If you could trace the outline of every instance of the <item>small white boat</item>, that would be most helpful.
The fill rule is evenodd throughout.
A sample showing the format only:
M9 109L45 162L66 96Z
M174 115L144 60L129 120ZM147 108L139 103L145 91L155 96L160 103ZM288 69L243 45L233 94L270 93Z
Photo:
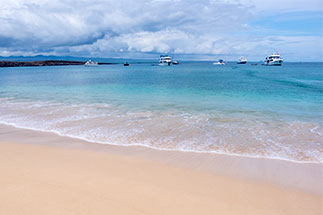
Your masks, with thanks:
M247 59L245 57L241 56L238 61L237 64L246 64L247 63Z
M95 62L91 60L89 60L83 65L88 66L98 66L98 62Z
M167 55L160 55L160 57L159 64L157 65L162 66L170 66L172 62L171 57L170 57Z
M178 65L179 63L179 62L175 60L173 61L172 62L173 65Z
M213 65L225 65L225 62L221 59L217 60L219 61L213 63Z
M281 58L279 53L274 53L271 55L267 56L264 62L264 65L271 66L281 66L283 62L283 59Z

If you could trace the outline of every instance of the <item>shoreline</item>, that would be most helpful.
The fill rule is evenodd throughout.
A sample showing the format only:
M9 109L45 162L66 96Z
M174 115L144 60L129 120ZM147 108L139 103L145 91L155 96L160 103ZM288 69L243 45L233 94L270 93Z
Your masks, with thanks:
M141 147L145 148L159 151L180 152L196 153L203 154L211 154L229 156L234 156L242 158L259 159L265 159L283 161L296 163L303 164L322 164L323 166L323 162L317 161L318 162L312 161L301 161L288 159L277 157L276 158L270 157L265 157L249 155L220 152L214 151L201 151L187 150L177 149L159 148L142 144L123 145L119 144L106 143L97 141L93 141L83 138L75 136L70 135L62 135L59 133L60 132L43 130L17 126L9 123L0 122L0 125L9 126L19 129L24 129L33 131L37 132L41 132L58 135L59 136L65 138L70 138L86 142L92 144L96 144L113 146L122 147Z
M323 181L323 163L303 163L286 160L256 157L251 157L240 155L234 155L215 153L203 153L186 151L168 150L161 150L152 148L145 146L128 146L104 144L96 143L71 137L62 136L52 132L34 130L23 128L18 128L11 125L0 124L0 142L13 142L22 144L45 145L53 147L78 149L104 152L108 154L114 154L126 156L137 157L147 160L177 166L183 168L188 168L197 170L201 170L227 176L234 177L245 180L252 180L312 193L323 195L323 186L320 182ZM221 164L230 164L229 166Z
M0 214L100 214L104 213L117 214L231 214L249 214L278 215L282 214L317 215L322 214L322 164L304 164L266 159L243 158L235 156L181 152L159 151L138 146L126 147L91 143L50 133L17 128L0 124L0 171L5 177L0 177Z
M83 65L87 62L79 61L75 61L57 60L45 60L41 61L0 61L0 67L29 67L48 66L62 66L79 65ZM114 63L107 63L99 62L98 65L105 65L116 64Z

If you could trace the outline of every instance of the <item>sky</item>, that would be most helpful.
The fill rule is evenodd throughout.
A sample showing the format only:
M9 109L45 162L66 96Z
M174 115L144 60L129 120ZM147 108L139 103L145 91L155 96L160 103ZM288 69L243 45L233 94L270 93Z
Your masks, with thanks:
M323 0L171 0L66 0L0 0L0 56L25 56L44 55L88 57L151 59L158 58L160 54L168 54L178 59L215 60L221 58L227 60L236 60L240 55L255 61L263 60L265 56L274 52L279 52L286 61L323 61Z

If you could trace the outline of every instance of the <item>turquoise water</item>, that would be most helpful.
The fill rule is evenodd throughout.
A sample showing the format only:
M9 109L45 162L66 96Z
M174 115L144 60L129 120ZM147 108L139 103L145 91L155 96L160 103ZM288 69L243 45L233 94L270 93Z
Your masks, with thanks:
M241 65L230 63L224 66L212 65L212 62L185 62L179 66L160 67L149 64L132 64L129 68L119 64L94 67L77 66L0 68L0 122L16 126L53 132L98 143L124 145L142 145L159 149L235 154L250 156L276 158L304 162L323 162L322 144L323 102L323 87L322 63L286 63L280 67Z

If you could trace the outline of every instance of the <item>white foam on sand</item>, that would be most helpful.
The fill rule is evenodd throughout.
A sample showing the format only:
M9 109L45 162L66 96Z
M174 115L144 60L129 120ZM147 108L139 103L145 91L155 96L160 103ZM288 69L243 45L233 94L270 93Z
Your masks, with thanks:
M206 153L216 153L287 160L299 162L309 162L318 163L323 162L322 124L318 123L295 121L291 122L255 120L244 117L227 118L218 114L202 113L192 113L168 111L132 111L112 106L108 104L69 104L45 102L38 102L23 100L1 99L0 106L0 123L14 126L20 128L26 128L35 130L55 133L59 135L71 137L97 143L128 146L133 144L161 150L176 150Z

